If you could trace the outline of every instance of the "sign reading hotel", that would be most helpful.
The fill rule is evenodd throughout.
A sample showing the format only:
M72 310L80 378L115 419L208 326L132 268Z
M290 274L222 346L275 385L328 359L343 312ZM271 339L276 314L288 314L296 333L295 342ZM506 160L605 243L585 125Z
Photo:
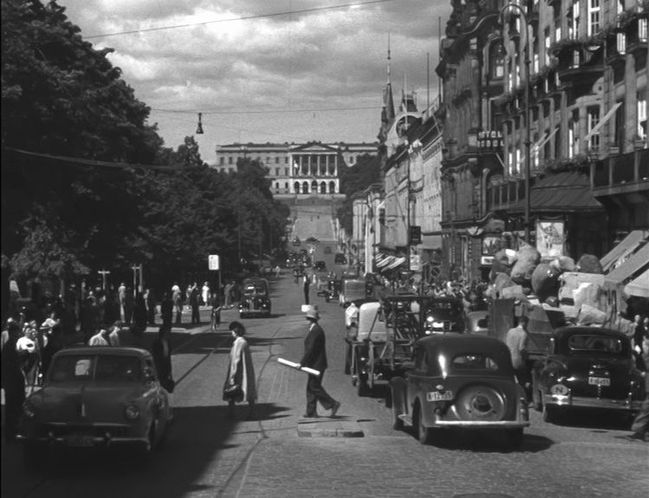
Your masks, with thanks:
M497 130L486 130L478 132L477 138L478 144L478 148L483 151L497 151L501 149L503 145L503 137L501 132Z
M536 224L536 246L542 258L552 258L564 255L565 247L565 225L564 221L542 221L538 220Z

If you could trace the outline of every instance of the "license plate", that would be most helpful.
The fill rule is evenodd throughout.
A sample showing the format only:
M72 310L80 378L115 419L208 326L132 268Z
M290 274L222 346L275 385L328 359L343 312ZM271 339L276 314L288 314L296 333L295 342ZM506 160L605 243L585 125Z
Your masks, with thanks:
M588 379L588 383L589 385L602 386L610 386L610 378L602 377L589 377Z
M94 445L93 439L91 436L77 435L72 435L67 438L66 441L67 444L72 447L90 447Z
M452 391L448 391L442 392L435 391L431 392L427 392L426 397L427 401L431 402L438 401L446 401L453 400L454 396Z

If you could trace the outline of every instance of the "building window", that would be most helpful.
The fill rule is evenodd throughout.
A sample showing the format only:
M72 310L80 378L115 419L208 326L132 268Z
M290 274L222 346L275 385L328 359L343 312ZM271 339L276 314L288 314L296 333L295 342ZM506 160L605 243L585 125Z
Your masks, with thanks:
M505 53L503 47L501 43L497 43L493 48L492 61L492 78L497 79L503 78L505 74Z
M575 118L574 114L572 118L568 124L568 158L573 158L575 154L575 139L576 135L575 130Z
M234 157L230 156L228 158L228 164L233 164L233 158Z
M300 192L300 184L299 182L295 182L294 185L294 189L296 194L299 194Z
M588 5L588 36L592 36L596 34L600 31L600 0L589 0Z
M555 36L554 41L556 42L560 40L562 35L561 32L561 16L560 16L556 18L555 19L554 24L554 28Z
M638 94L637 105L637 131L638 137L642 140L646 140L647 136L647 100L642 98L642 94Z
M549 48L551 43L550 32L550 27L546 27L544 30L544 43L545 47L544 52L544 65L547 65L546 66L550 64L550 55Z
M219 163L220 165L224 165L225 161L225 159L222 155L219 159Z
M285 176L289 176L289 169L287 166L285 169L284 167L285 175Z
M587 128L589 134L599 122L600 118L600 110L599 106L594 106L592 107L588 107L587 112ZM598 149L600 141L599 131L590 135L590 137L587 146L590 151L594 151Z
M329 191L331 194L336 193L336 185L334 181L330 181L329 184Z
M625 33L617 33L616 48L618 53L622 55L626 54L626 37Z
M309 186L308 182L303 182L302 187L303 193L308 194L309 192Z
M625 104L623 99L620 106L617 109L615 117L615 139L616 145L620 148L620 152L623 152L625 133Z
M318 191L318 184L316 180L313 180L311 184L311 191L315 193L319 192Z
M539 72L539 64L540 62L539 57L538 38L535 37L533 41L533 60L532 73L535 74Z
M279 156L276 156L275 159L275 164L279 164L279 160L280 160Z
M284 162L286 164L290 163L289 162L289 160L288 156L286 156Z
M321 182L319 187L321 195L326 193L326 184L325 182Z
M288 187L289 189L288 185L289 185L287 181L286 183L285 181L284 186L285 191L288 191Z
M648 36L648 20L645 18L641 18L639 19L638 20L638 35L639 41L643 42L647 42Z
M514 158L513 152L510 150L508 153L508 165L507 163L508 168L508 172L511 177L513 175L515 171Z
M572 39L577 39L579 36L579 17L580 9L579 0L573 0L571 8L568 14L568 37Z

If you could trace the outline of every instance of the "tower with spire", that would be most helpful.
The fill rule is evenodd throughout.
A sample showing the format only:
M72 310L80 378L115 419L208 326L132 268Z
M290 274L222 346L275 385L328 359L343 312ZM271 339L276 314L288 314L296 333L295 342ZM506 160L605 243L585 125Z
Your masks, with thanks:
M388 32L387 63L387 80L386 85L383 91L383 104L381 114L381 124L378 137L380 143L384 143L388 132L395 118L395 112L392 89L391 82L391 65L390 35Z

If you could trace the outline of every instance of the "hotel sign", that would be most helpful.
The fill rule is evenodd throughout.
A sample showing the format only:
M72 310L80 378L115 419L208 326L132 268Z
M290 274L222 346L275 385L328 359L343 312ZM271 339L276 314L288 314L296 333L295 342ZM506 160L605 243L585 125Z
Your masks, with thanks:
M503 145L503 140L502 133L497 130L486 130L478 132L478 147L480 150L485 152L490 151L496 151L501 149Z

